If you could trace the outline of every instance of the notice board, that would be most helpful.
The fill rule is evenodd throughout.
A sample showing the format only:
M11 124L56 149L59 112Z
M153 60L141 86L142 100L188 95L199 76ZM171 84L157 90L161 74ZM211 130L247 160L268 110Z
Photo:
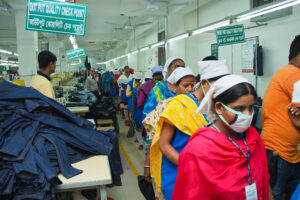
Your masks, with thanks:
M253 73L257 63L257 48L259 44L258 36L255 36L257 37L246 38L244 43L242 43L241 48L241 64L242 72L245 73Z

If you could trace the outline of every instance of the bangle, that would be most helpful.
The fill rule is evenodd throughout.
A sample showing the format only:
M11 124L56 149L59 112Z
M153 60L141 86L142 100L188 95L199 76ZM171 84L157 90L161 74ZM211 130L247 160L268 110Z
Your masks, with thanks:
M150 168L150 165L144 165L144 168Z

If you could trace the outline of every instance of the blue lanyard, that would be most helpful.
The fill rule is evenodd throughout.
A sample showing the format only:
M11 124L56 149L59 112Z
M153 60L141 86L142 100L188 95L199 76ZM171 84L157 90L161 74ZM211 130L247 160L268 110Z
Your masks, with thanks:
M247 144L244 138L243 141L245 145L246 149L248 153L248 154L247 156L244 152L239 146L231 137L226 135L229 140L243 155L246 158L248 166L247 170L248 174L248 181L250 186L252 183L251 177L250 174L250 153L251 153ZM215 124L214 123L212 124L215 129L220 132L221 132Z

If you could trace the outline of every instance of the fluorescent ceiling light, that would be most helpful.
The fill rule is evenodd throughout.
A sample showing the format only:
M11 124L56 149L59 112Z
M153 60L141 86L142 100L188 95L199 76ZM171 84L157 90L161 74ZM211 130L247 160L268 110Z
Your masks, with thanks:
M132 53L127 53L126 56L130 56L131 54Z
M0 60L0 62L4 63L9 61L5 60Z
M14 56L19 56L18 53L14 53Z
M16 64L12 64L14 65L11 65L11 67L18 67L20 65Z
M76 66L78 64L76 63L71 63L71 66Z
M159 42L155 44L151 45L151 49L156 47L164 45L165 43L166 42L162 41L160 42Z
M140 48L140 52L148 50L150 47L148 46L146 47L145 47L141 49Z
M216 29L217 28L218 28L229 25L230 24L230 20L227 20L214 24L204 27L203 27L192 32L192 35L195 35L205 32Z
M11 55L14 54L12 52L1 49L0 48L0 53L3 53Z
M0 63L0 65L6 65L6 66L11 64L7 63Z
M106 62L99 62L95 64L101 65L102 64L106 64Z
M293 6L300 3L300 0L287 0L268 6L264 7L264 8L253 11L243 15L238 16L237 18L237 22L240 22L249 19L259 16L276 11L289 7Z
M73 49L77 49L78 47L78 45L77 44L73 44Z
M185 33L183 34L172 38L167 41L168 43L176 41L182 39L187 38L189 35L189 33Z
M70 43L73 45L75 42L75 38L73 36L69 36Z
M139 51L140 50L136 50L130 53L133 54L131 55L138 53Z

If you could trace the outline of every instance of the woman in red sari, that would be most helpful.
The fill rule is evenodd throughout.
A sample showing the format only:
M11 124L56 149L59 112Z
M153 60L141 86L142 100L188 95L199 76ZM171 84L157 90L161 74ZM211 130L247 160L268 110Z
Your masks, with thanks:
M250 126L253 115L253 107L256 97L256 93L254 88L246 78L236 75L228 75L216 81L206 95L197 111L203 114L207 114L208 119L211 123L208 127L199 129L196 133L192 135L187 145L179 156L177 177L172 197L172 200L225 200L229 199L236 200L272 199L272 194L269 195L269 177L265 147L259 135L255 129Z

